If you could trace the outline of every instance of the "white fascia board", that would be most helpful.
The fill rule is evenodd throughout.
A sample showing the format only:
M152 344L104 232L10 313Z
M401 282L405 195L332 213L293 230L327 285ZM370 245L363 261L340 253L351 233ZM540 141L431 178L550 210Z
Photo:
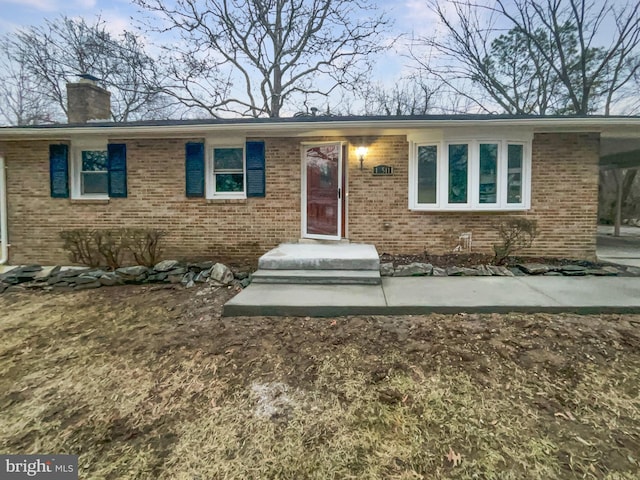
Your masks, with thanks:
M268 137L305 136L333 134L358 135L380 133L387 135L406 135L409 130L429 129L494 127L509 128L529 128L536 132L562 132L575 131L604 132L607 136L632 135L640 130L640 117L626 118L599 118L586 118L466 119L457 120L451 119L437 120L421 119L399 120L389 119L344 121L344 120L304 122L274 122L210 124L151 125L137 126L128 125L118 126L94 126L43 128L30 128L10 127L0 128L0 141L26 139L34 140L63 139L70 139L79 135L84 136L106 137L111 139L148 138L203 138L218 134Z

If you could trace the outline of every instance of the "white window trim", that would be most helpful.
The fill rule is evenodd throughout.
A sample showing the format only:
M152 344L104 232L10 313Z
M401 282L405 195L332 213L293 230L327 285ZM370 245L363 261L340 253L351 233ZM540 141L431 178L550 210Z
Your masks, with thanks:
M239 140L234 140L221 143L209 140L205 142L206 151L205 174L205 190L207 199L246 199L247 182L246 161L246 143L245 139ZM214 160L214 149L219 148L241 148L243 153L243 192L223 192L219 193L215 191Z
M71 199L76 200L109 200L108 192L105 194L83 194L81 181L82 165L82 151L107 151L108 144L108 140L102 139L82 139L80 140L72 140L70 149L71 153L70 164L70 177Z
M531 197L531 153L532 138L519 139L504 138L498 139L488 136L480 138L448 138L439 142L430 141L420 142L411 141L409 151L409 209L416 211L522 211L530 209ZM448 179L449 175L448 150L450 144L469 144L467 200L466 204L449 204L448 199ZM417 203L418 167L418 149L422 146L437 146L437 169L436 204L421 204ZM497 202L492 204L479 203L480 160L479 155L480 144L493 144L498 144ZM523 145L522 184L522 203L507 203L508 159L508 145Z

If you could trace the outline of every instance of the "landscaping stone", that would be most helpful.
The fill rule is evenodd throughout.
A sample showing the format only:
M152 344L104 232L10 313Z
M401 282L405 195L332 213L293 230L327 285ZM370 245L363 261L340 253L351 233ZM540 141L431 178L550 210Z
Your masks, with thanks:
M564 273L567 272L586 272L588 268L578 265L565 265L554 268L556 271L560 271Z
M207 281L209 277L210 273L210 270L202 270L202 271L196 274L193 280L197 283L203 283Z
M617 269L613 268L614 269L608 269L612 267L606 267L602 268L588 269L586 272L587 275L602 276L616 276L620 273Z
M430 264L415 262L408 265L401 265L395 268L394 276L398 277L419 276L424 276L431 275L434 267Z
M193 272L187 272L182 278L180 283L186 288L190 288L194 286L195 285L194 281L195 273Z
M238 280L243 280L249 277L249 272L243 271L237 271L239 272L234 272L234 277Z
M76 277L72 281L78 285L88 284L90 283L94 283L98 280L95 277L91 276L87 276L83 275Z
M2 294L9 286L9 285L3 282L0 282L0 294Z
M211 269L210 274L211 279L220 283L224 285L228 285L234 280L234 276L232 271L225 265L220 263L216 263Z
M176 260L163 260L155 265L153 268L154 271L159 272L167 272L176 268L179 264L180 263Z
M41 271L37 272L36 277L35 275L34 280L43 281L41 282L47 281L50 277L58 274L61 268L61 266L57 265L59 266L47 267L42 269Z
M133 279L137 278L142 275L147 275L149 270L148 268L144 266L139 265L137 266L125 267L119 268L115 271L118 275L127 279Z
M481 266L476 267L477 275L480 276L492 276L492 272L489 270L488 266L483 265L479 265Z
M168 271L168 276L179 275L183 275L187 272L187 268L183 266L179 266L175 268L172 268L174 269Z
M562 275L569 276L583 276L587 275L587 269L582 269L584 270L564 270L560 272Z
M84 277L90 277L96 279L98 279L107 272L103 271L105 270L97 269L93 269L91 270L85 271L80 274Z
M243 287L241 288L245 288L249 286L251 282L251 279L248 277L247 277L240 280L240 285Z
M514 276L514 275L510 270L503 266L489 265L487 265L487 269L490 271L493 276Z
M454 267L447 267L446 271L448 276L474 276L478 275L478 271L474 268L460 267L452 266Z
M515 267L508 267L508 269L513 275L514 276L524 276L527 274L520 269L521 268Z
M23 286L19 285L10 285L9 287L5 289L4 293L11 293L22 292L26 289Z
M536 263L526 263L522 264L519 264L516 266L524 272L531 275L537 275L546 273L552 270L548 265Z
M626 272L635 276L640 276L640 269L639 267L629 266L626 268Z
M211 261L205 261L195 264L196 268L197 267L202 271L209 270L214 266L215 262Z
M112 286L123 283L122 279L116 274L112 272L108 272L110 273L106 273L99 278L99 281L102 285L107 286Z
M82 290L100 288L102 285L101 281L95 280L94 281L90 283L86 283L78 284L76 285L75 290Z
M386 276L391 277L389 276L394 276L394 268L393 263L390 262L380 263L380 275L382 276Z
M550 271L545 273L541 274L544 276L562 276L564 275L560 272L554 271Z
M169 275L168 272L160 272L158 273L152 274L148 276L147 280L149 283L156 282L161 282L166 281Z
M432 274L434 276L440 277L444 277L447 276L447 273L445 269L438 267L433 267Z

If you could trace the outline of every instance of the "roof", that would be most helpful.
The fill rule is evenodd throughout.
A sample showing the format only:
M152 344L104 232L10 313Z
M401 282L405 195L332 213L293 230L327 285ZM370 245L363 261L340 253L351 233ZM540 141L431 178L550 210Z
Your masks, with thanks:
M620 139L631 140L634 145L632 149L640 148L640 116L555 116L468 114L454 115L379 116L302 116L283 118L237 118L215 119L161 120L127 122L90 122L86 124L57 124L11 127L0 127L0 141L27 139L32 140L64 140L90 136L101 136L113 139L154 138L202 138L207 136L222 135L229 137L290 137L406 135L430 129L450 129L471 130L484 127L488 132L495 128L503 131L520 129L535 133L542 132L600 132L603 143L610 142L613 149L618 144ZM606 153L616 153L606 147Z

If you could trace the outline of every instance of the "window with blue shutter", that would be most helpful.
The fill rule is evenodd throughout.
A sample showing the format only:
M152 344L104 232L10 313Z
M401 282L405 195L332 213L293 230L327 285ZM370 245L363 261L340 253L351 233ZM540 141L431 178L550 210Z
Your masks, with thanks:
M265 197L265 141L250 141L246 143L246 185L247 197Z
M126 144L109 144L107 149L108 153L108 191L109 197L127 197L127 173L126 150Z
M50 193L52 198L69 198L69 168L68 159L69 147L65 144L59 144L57 145L50 145L50 159Z
M204 143L199 143L191 142L186 144L185 149L185 170L186 192L186 197L204 197L205 193L205 168Z

